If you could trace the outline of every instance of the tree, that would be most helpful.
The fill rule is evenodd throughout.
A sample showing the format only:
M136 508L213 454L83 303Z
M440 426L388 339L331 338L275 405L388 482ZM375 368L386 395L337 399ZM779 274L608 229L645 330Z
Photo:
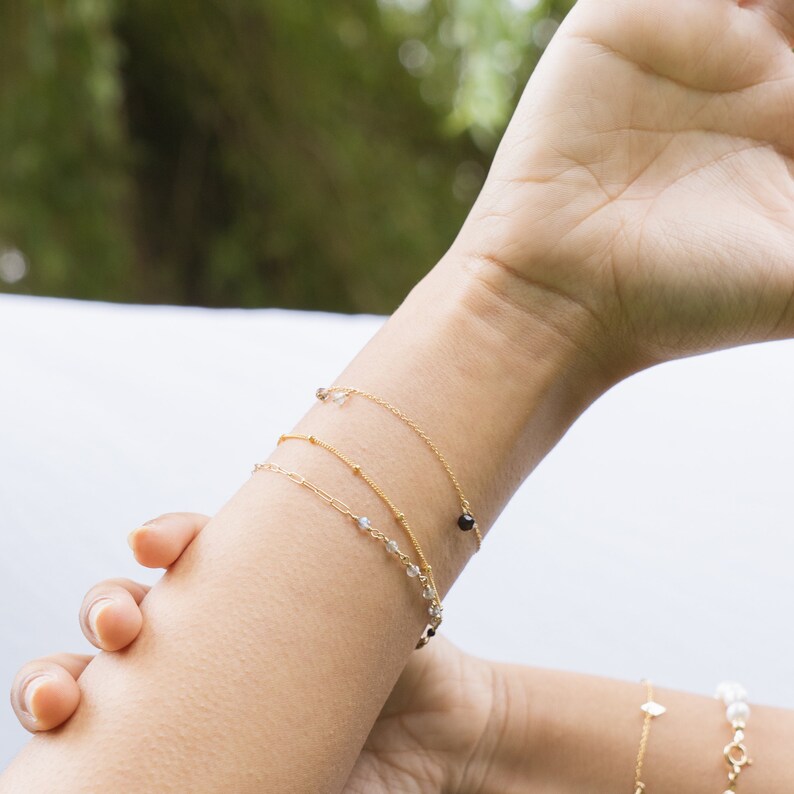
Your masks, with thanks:
M312 4L283 0L178 1L43 0L31 4L3 4L0 13L4 60L0 92L0 222L0 249L19 249L29 262L28 274L4 290L87 298L225 306L280 306L388 313L449 245L477 191L516 94L569 3L520 0L391 0Z

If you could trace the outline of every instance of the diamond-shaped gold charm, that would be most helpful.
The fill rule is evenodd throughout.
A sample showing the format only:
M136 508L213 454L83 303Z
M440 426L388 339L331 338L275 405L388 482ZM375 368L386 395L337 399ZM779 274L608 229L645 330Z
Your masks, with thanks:
M665 713L667 708L652 700L641 705L641 710L653 717L658 717Z

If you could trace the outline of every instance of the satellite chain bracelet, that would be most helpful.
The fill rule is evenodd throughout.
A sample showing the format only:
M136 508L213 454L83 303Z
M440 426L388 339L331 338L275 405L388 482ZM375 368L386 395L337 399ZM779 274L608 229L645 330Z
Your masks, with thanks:
M415 422L394 406L378 396L351 387L335 386L328 388L319 388L316 392L317 399L324 403L330 400L339 406L343 405L350 395L358 395L387 409L405 424L427 444L442 465L452 484L460 501L461 514L457 519L457 526L463 531L474 530L478 552L482 544L482 536L477 522L472 514L470 505L455 474L444 456L433 441L429 437Z
M723 701L726 707L726 718L733 731L733 739L723 749L723 757L728 767L728 777L729 785L723 794L734 794L740 774L754 762L749 758L748 751L744 743L746 724L750 715L750 708L747 702L748 693L742 685L736 682L725 682L718 684L715 697Z
M372 525L370 519L365 516L356 514L343 502L317 486L295 471L290 471L272 462L254 464L252 475L262 471L271 471L284 475L294 483L307 488L314 493L330 506L354 521L357 527L382 543L389 554L395 556L404 567L408 578L416 578L422 589L423 604L430 601L427 611L430 616L429 624L416 645L417 649L424 647L435 634L442 622L443 616L443 606L431 577L423 573L419 566L414 563L411 558L400 550L397 543Z
M421 563L422 571L429 580L437 595L437 590L432 573L432 569L425 556L419 543L403 512L399 510L383 491L367 474L363 472L362 467L353 461L345 454L330 444L312 435L290 433L281 435L278 440L278 446L285 440L291 439L305 441L322 448L333 454L351 468L352 472L361 477L367 484L387 506L404 529L414 548Z
M654 700L654 694L653 687L650 681L646 680L642 682L646 688L646 701L639 707L644 713L644 717L640 742L635 767L634 794L644 794L646 787L642 780L642 770L650 732L651 723L653 719L660 716L666 712L666 708Z

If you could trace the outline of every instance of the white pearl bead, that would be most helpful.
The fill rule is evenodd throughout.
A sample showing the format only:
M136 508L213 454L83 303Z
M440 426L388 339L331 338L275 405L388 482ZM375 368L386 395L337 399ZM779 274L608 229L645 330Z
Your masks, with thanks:
M363 530L367 530L371 527L371 523L368 517L363 516L358 518L357 522L359 527Z
M750 708L748 704L742 701L732 702L727 708L726 713L727 720L732 723L737 721L741 722L745 722L749 719L750 713Z
M419 575L420 571L419 567L414 564L411 564L407 567L406 572L409 577L413 578Z
M747 690L739 683L734 681L726 681L719 684L716 691L715 697L723 701L727 707L732 703L740 701L746 701L748 698Z
M392 540L387 542L386 547L387 551L391 553L396 553L398 550L398 545L396 541Z

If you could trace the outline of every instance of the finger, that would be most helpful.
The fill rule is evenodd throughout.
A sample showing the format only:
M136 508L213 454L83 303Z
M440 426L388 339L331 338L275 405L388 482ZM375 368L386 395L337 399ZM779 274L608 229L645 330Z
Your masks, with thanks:
M80 700L80 690L76 681L92 658L91 656L71 654L58 654L29 662L17 673L11 691L11 704L16 715L23 727L31 732L48 731L64 723L74 712Z
M209 517L198 513L176 512L165 514L144 524L129 534L128 541L138 562L146 567L157 568L168 567L174 563L182 553L209 521Z
M150 588L127 579L110 579L95 585L85 596L80 611L80 624L86 638L96 647L106 651L116 651L129 645L139 634L143 620L139 605Z

